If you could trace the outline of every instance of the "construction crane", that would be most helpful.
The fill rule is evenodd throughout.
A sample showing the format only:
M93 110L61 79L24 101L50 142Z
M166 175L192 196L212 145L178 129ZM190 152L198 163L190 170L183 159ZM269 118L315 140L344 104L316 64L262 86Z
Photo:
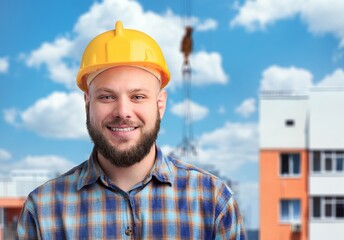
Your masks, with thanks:
M184 8L186 13L184 19L184 24L185 33L182 39L180 49L182 53L184 58L181 69L182 73L184 93L184 105L183 128L183 135L181 143L177 146L176 151L172 155L182 155L188 162L191 155L197 156L197 150L194 139L193 134L192 118L191 99L191 90L192 70L190 58L193 48L193 42L192 35L193 29L191 25L187 23L190 19L191 13L191 1L185 0L184 3Z
M184 58L182 64L182 75L184 95L184 105L183 128L183 135L181 143L178 145L170 155L178 158L182 156L184 161L191 162L199 166L224 180L228 186L235 190L238 197L239 193L239 183L230 179L226 176L221 176L219 170L212 165L204 165L199 161L194 163L190 156L197 156L198 152L196 142L193 135L192 115L191 102L191 93L192 71L190 56L193 51L193 39L192 37L193 29L190 22L191 16L191 0L182 0L185 12L185 16L183 20L183 25L185 32L183 36L181 41L180 50Z

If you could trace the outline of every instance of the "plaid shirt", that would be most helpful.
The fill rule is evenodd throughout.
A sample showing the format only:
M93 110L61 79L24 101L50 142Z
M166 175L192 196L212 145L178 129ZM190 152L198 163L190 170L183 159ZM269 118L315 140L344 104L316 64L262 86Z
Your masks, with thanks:
M61 176L48 182L31 192L26 201L18 223L17 233L19 239L175 239L245 239L243 223L237 204L230 189L217 178L212 175L192 166L162 155L162 151L158 148L156 162L149 176L142 182L138 184L129 192L125 192L113 185L110 180L101 169L94 152L88 160Z

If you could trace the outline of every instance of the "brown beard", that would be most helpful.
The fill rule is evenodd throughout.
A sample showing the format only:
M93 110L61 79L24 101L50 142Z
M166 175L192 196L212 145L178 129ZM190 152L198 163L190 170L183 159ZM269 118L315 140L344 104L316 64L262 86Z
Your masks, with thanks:
M153 144L155 144L160 127L160 115L157 111L157 117L154 128L148 132L144 133L137 144L124 151L118 149L110 143L102 133L102 132L92 125L90 121L89 110L89 105L87 108L87 119L86 123L89 134L95 146L95 150L102 154L110 163L117 167L129 167L135 164L140 162L150 151ZM119 121L126 121L123 119Z

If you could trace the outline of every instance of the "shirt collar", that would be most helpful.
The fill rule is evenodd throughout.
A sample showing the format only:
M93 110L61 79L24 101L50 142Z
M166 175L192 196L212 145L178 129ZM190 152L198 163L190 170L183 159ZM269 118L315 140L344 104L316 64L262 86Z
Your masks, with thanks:
M151 175L161 182L168 183L172 185L174 181L174 176L172 168L172 164L168 159L168 157L164 156L160 148L157 145L156 150L156 161L151 173Z
M78 180L78 190L79 190L86 186L94 183L100 178L108 179L107 177L99 165L97 157L97 153L94 148L87 162L83 167L81 171L80 176ZM168 157L164 156L160 148L157 145L156 150L156 160L150 175L155 177L159 181L164 183L168 183L172 185L174 181L174 175L172 169L171 163L168 159Z
M97 152L94 147L93 150L86 164L85 163L81 171L78 181L78 187L77 189L79 190L85 186L90 185L96 182L100 176L101 176L103 171L99 165L97 158Z

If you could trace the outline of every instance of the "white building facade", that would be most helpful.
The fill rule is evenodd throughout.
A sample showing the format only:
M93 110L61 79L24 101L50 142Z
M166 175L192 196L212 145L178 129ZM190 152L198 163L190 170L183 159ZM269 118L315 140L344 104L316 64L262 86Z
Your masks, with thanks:
M310 218L309 225L309 235L311 240L330 239L339 239L343 237L344 229L344 132L344 89L337 89L315 88L310 92L309 99L309 150L310 154L309 165L309 200L310 198L309 211Z
M320 240L325 239L344 239L344 141L344 88L335 88L315 87L305 92L262 92L260 98L260 150L266 149L280 152L294 150L298 151L303 149L307 152L308 160L306 179L308 179L306 188L308 201L307 205L307 220L301 224L307 224L307 227L302 226L307 232L302 239ZM293 167L294 160L288 161L286 169L293 169L297 173L301 171ZM283 172L282 158L278 169ZM283 218L282 213L284 208L281 207L279 219ZM284 181L280 171L280 182Z

